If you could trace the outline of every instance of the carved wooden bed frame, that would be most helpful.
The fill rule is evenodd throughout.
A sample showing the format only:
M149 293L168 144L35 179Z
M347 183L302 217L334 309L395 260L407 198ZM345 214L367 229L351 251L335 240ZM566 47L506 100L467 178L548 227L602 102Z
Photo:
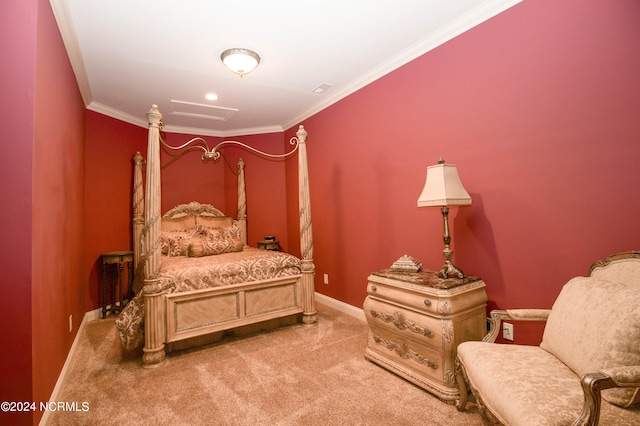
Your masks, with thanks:
M217 159L220 154L218 149L226 144L235 144L268 157L284 157L297 151L298 155L301 274L290 277L264 280L178 293L164 293L159 277L161 257L160 238L161 233L160 198L160 155L162 115L154 104L147 114L149 126L146 166L146 190L142 190L142 157L138 152L134 158L133 211L134 245L134 263L136 268L141 261L144 267L144 333L143 366L150 367L161 365L165 359L165 346L187 339L292 315L302 314L302 324L315 324L317 320L314 297L314 281L313 244L306 149L307 134L302 125L290 142L295 148L289 153L282 155L273 155L262 152L236 141L223 141L211 149L198 146L205 151L203 158ZM246 245L246 201L243 164L241 159L238 165L238 201L237 222ZM185 147L171 147L161 142L172 150Z

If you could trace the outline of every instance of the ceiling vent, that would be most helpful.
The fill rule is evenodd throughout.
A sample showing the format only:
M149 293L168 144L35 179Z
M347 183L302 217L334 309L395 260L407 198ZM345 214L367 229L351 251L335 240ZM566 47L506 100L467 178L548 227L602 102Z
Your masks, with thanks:
M321 94L332 87L333 87L333 85L326 83L322 83L314 89L313 88L312 93L317 94Z
M221 107L185 101L175 100L171 100L172 105L174 105L174 110L168 114L173 115L203 119L221 121L228 121L239 109L233 108Z

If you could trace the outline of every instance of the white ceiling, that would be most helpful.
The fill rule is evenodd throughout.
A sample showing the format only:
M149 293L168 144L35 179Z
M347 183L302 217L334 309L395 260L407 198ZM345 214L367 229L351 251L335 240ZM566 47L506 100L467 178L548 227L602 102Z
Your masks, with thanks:
M50 0L59 27L85 103L88 109L146 128L146 113L152 104L159 105L167 131L225 137L283 131L406 63L516 4L522 0L179 0ZM225 68L220 59L221 52L232 47L250 48L262 56L258 68L242 78ZM333 85L320 95L312 91L321 84ZM208 101L203 97L211 91L220 97L215 101Z

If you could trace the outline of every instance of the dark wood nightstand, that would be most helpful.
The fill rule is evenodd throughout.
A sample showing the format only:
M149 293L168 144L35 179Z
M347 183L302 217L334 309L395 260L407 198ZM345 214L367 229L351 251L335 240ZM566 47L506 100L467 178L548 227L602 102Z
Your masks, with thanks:
M125 299L128 299L133 279L133 251L116 251L101 254L102 272L102 318L106 318L107 308L106 298L107 286L107 270L110 269L111 295L111 302L109 309L114 315L117 311L121 311L124 306ZM125 263L128 267L127 285L125 286L123 279L123 274ZM119 288L119 296L116 300L116 287ZM123 298L123 292L126 287L126 292L124 300Z
M274 251L278 251L280 250L279 241L277 240L265 240L261 241L257 241L257 247L260 249L270 250Z

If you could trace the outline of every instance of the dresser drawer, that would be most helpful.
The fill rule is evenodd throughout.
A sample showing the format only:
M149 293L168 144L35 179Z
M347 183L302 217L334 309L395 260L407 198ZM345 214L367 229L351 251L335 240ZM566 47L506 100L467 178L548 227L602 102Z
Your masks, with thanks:
M366 318L370 328L379 328L386 329L398 335L398 337L418 340L424 344L437 350L442 351L442 325L440 320L409 309L403 308L396 305L384 302L370 296L366 298L363 306Z
M417 311L431 314L435 316L452 315L486 303L487 299L484 282L480 280L451 289L437 289L406 283L391 280L387 278L371 275L368 282L367 291L369 295L375 298L391 302Z
M444 376L443 370L444 358L442 351L429 346L425 343L417 340L402 337L383 328L373 327L369 331L367 352L375 358L385 360L385 362L393 364L396 370L404 370L415 376L428 377L433 380L443 384Z

